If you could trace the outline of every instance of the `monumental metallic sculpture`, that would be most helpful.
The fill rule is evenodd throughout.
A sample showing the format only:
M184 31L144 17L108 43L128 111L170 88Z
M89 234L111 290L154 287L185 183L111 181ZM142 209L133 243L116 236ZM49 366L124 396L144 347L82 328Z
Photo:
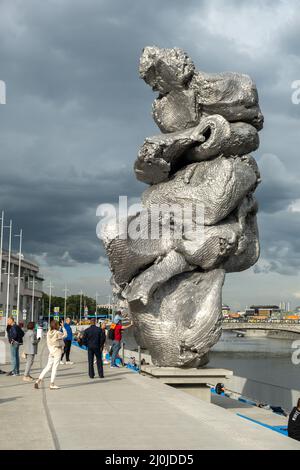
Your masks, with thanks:
M140 76L159 94L153 104L153 117L162 133L146 139L139 152L134 168L137 179L149 185L142 197L142 209L136 214L128 217L125 225L121 220L104 225L102 236L113 276L114 291L120 300L126 299L138 344L149 350L154 364L158 366L198 367L207 363L209 350L218 340L221 334L222 290L225 273L246 270L258 260L259 244L256 218L257 206L253 194L261 178L257 165L250 153L259 147L258 131L262 129L263 119L259 106L256 87L249 76L231 72L212 74L197 71L190 57L180 49L161 49L157 47L145 47L140 60ZM154 213L159 227L154 237L152 231ZM132 236L127 223L135 226L139 236ZM196 205L202 208L202 218L197 217ZM185 222L180 217L184 212Z

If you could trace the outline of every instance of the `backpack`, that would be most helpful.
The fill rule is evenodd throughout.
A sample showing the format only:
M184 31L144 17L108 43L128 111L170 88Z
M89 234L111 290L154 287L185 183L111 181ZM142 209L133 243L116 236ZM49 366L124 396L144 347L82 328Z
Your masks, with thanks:
M18 328L19 332L18 330L20 337L20 343L23 344L23 338L25 333L24 332L21 327L18 326Z
M16 338L15 342L21 344L19 345L23 344L23 340L24 332L20 327L20 326L16 324L14 325L17 333L17 340Z
M115 338L115 329L116 325L114 324L112 324L108 332L108 339L113 341Z

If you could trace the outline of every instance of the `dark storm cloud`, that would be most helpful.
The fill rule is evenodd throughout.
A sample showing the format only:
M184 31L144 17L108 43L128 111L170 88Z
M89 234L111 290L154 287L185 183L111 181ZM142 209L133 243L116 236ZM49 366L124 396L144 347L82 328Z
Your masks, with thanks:
M294 1L265 2L228 1L132 1L66 0L42 2L35 0L4 0L1 4L0 31L0 78L7 83L7 106L0 106L1 185L0 194L3 207L16 223L16 229L23 226L25 237L24 245L27 252L39 256L46 252L48 264L67 266L84 262L97 263L103 251L96 235L96 207L103 202L116 203L120 194L138 197L145 186L136 182L132 170L133 162L144 137L157 132L150 114L154 94L138 77L138 61L143 46L151 44L167 47L178 46L188 51L198 68L207 71L235 70L250 74L256 81L266 122L261 138L261 147L257 156L262 171L263 181L257 193L261 208L260 221L264 266L256 269L283 270L284 262L284 243L288 248L288 256L292 270L298 270L298 224L293 221L298 215L287 210L294 200L300 199L298 180L300 171L299 158L299 126L300 108L291 103L291 82L300 78L300 72L296 33L299 20L297 5ZM283 231L282 220L291 229Z
M292 202L300 199L300 191L299 178L280 160L278 156L271 154L265 154L258 159L262 181L255 194L259 202L260 210L269 214L271 213L275 214L280 211L286 210Z
M263 214L259 218L261 237L261 242L262 254L261 259L258 264L254 267L254 271L258 273L266 273L272 271L285 275L295 275L299 272L300 260L300 238L296 235L300 233L300 212L285 211L281 211L276 213L276 217L272 214Z

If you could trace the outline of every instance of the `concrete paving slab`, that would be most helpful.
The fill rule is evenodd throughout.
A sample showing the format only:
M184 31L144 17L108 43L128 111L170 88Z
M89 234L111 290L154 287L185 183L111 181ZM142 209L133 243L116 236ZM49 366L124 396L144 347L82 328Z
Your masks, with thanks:
M46 379L41 390L34 390L33 385L23 383L20 377L12 377L0 376L0 406L1 412L0 449L112 449L116 450L127 449L261 449L300 449L300 443L237 416L229 411L205 402L162 383L158 380L140 375L128 369L112 369L105 365L105 378L90 380L87 374L87 352L73 346L72 359L76 363L71 366L64 365L59 367L57 383L61 388L55 391L48 390L49 378ZM37 364L41 357L43 364L47 361L47 348L40 348L40 356L35 366L36 376L39 371Z
M221 407L235 414L239 413L245 416L271 426L281 426L286 427L288 423L288 418L282 415L277 414L271 411L244 403L234 399L228 397L212 394L212 403Z

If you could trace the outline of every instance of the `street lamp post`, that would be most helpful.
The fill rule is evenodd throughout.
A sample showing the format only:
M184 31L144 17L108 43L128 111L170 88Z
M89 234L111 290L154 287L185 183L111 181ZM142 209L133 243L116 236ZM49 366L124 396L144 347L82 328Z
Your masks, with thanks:
M113 317L111 309L111 296L110 294L108 298L109 300L109 314L111 317L111 321L113 321Z
M49 289L49 304L48 321L48 329L50 329L50 325L51 311L51 302L52 292L52 288L54 287L51 281L51 279L48 287Z
M111 316L111 321L113 321L113 308L112 308L113 306L111 304L111 295L110 293L108 298L109 300L109 316ZM104 282L111 283L111 281L109 278L104 280L106 281Z
M81 326L82 311L82 298L83 292L81 289L79 293L80 295L80 313L79 311L80 317L80 324Z
M33 321L34 315L35 296L35 287L36 279L35 281L35 276L33 273L32 284L33 284L32 289L32 300L31 317L31 321Z
M7 324L9 313L9 309L10 303L9 305L10 299L9 300L10 294L10 278L11 272L10 274L11 262L11 255L12 235L12 220L10 220L10 224L5 228L9 228L9 242L8 257L7 282L7 287L6 306L6 324Z
M21 228L19 235L14 235L17 237L19 237L19 253L18 268L18 272L17 291L17 323L19 322L20 304L20 287L21 275L21 271L22 251L22 244L23 232Z
M95 311L96 323L97 321L97 316L98 302L98 298L99 294L100 293L96 292L95 296L96 302L96 306Z
M67 298L67 292L69 292L69 289L67 289L67 285L65 285L65 289L63 290L64 294L64 323L66 320L66 314Z
M4 222L4 211L2 211L1 216L1 221L0 238L0 287L2 293L2 268L3 250L3 240Z

